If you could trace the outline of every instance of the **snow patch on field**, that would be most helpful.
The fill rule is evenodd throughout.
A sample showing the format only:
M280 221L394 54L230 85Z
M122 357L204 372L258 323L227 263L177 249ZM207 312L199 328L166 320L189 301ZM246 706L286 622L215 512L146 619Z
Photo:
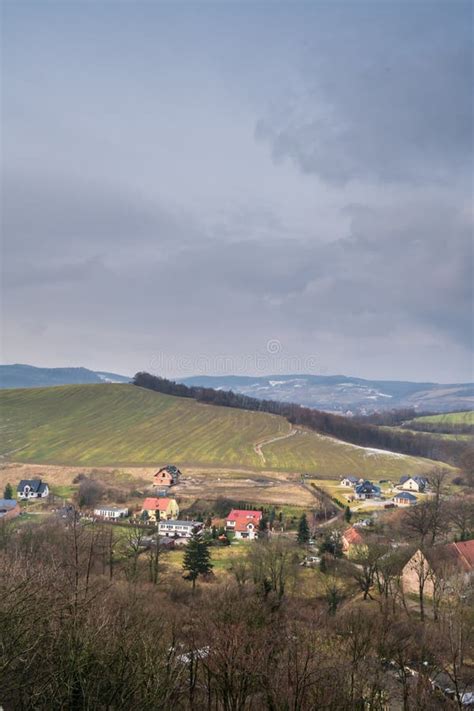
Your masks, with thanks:
M404 459L408 456L397 452L375 448L359 446L342 440L336 440L333 438L322 435L316 435L323 439L330 440L334 443L336 443L341 446L349 447L355 449L362 450L368 456L376 456L381 455L386 456L391 458Z

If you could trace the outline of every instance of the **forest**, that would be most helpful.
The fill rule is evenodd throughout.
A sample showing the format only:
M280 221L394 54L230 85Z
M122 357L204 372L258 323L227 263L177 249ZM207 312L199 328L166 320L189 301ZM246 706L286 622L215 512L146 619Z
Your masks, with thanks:
M247 553L236 559L225 577L212 574L212 547L207 555L206 575L167 574L166 554L157 547L144 550L131 533L128 547L122 550L116 527L87 525L71 516L67 521L52 519L15 528L3 522L0 531L0 698L5 711L71 709L118 709L242 711L258 708L276 711L325 709L329 711L382 711L387 708L436 710L462 708L462 697L471 674L466 664L472 652L474 625L470 593L464 586L438 589L436 601L425 601L421 617L417 603L406 599L400 587L400 554L374 544L361 552L357 567L343 559L328 535L321 542L325 571L309 571L301 581L301 545L281 538L260 540L250 545ZM448 685L453 691L453 699L441 690Z

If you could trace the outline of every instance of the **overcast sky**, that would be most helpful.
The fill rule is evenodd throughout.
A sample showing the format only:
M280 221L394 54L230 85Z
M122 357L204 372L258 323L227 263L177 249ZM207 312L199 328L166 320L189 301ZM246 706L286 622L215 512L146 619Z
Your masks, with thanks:
M285 372L341 373L373 378L461 381L472 380L473 134L472 2L451 1L214 3L90 2L3 2L2 137L3 361L49 366L78 365L128 374L147 369L173 377L205 372Z

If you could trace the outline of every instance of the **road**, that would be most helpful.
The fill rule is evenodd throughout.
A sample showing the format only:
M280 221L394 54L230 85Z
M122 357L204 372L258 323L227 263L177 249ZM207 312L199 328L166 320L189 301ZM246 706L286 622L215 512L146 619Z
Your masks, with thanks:
M262 448L277 441L286 439L295 435L298 431L294 428L291 428L287 434L277 436L257 442L254 446L254 450L257 455L261 458L263 464L266 464L266 459L263 453Z

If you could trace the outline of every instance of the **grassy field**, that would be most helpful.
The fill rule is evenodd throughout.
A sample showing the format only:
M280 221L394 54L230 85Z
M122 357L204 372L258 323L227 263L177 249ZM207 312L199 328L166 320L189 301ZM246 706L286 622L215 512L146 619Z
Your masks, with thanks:
M193 463L238 465L257 467L262 463L253 448L254 442L289 431L289 425L282 418L270 415L204 405L191 400L163 395L128 385L103 384L31 389L5 390L0 395L3 433L0 454L19 461L42 462L67 465L137 465L171 461L177 464Z
M422 425L420 425L418 430L410 429L406 426L402 427L380 426L380 429L395 432L405 433L408 432L414 435L423 436L431 436L437 440L444 441L442 440L450 441L467 442L465 443L473 442L474 438L472 434L464 434L440 432L426 429L422 429ZM428 425L424 425L424 427L428 427Z
M314 432L299 430L294 437L274 442L263 449L269 468L294 468L303 472L309 472L316 477L335 478L345 474L363 476L369 479L380 477L398 478L404 474L412 474L425 471L433 465L429 460L401 455L401 454L385 452L381 450L358 447Z
M299 430L292 436L265 444L270 439L291 433L292 429L285 419L273 415L201 404L189 399L172 397L128 385L104 384L63 386L51 388L5 390L0 393L0 407L2 418L0 454L4 461L91 467L153 467L170 461L183 467L199 467L296 472L308 472L317 477L336 477L349 473L370 477L385 476L396 477L408 473L422 472L434 465L431 461L358 447L310 432ZM254 448L258 442L261 446L264 458ZM57 484L69 484L68 480L58 480Z
M418 423L435 424L447 424L448 426L461 424L462 425L474 425L474 411L466 411L462 412L447 413L416 418L414 421Z
M404 429L410 429L432 433L443 433L446 435L474 435L474 411L457 412L418 417L404 423Z

